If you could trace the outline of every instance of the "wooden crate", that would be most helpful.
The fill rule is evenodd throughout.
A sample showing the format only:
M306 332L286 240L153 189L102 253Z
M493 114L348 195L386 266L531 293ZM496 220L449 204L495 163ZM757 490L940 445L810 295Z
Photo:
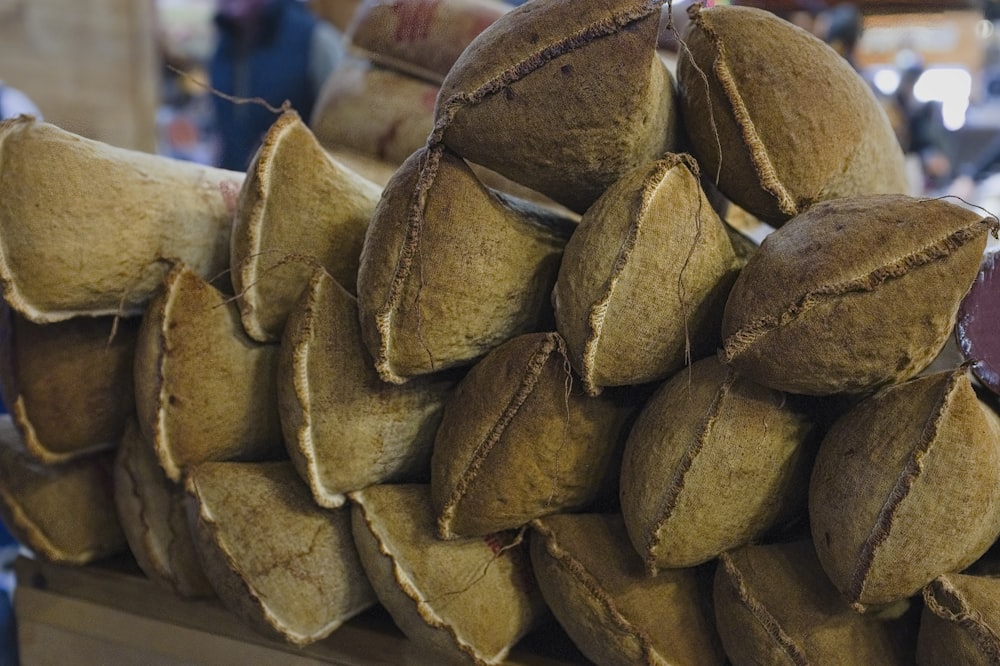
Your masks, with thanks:
M15 564L17 580L14 598L22 666L38 664L140 664L148 666L163 664L203 664L217 666L334 664L344 666L386 665L399 666L439 666L441 659L417 648L398 630L382 607L375 607L348 622L324 640L300 649L258 634L215 601L185 601L160 588L144 577L131 559L119 558L86 567L58 566L22 557ZM528 666L560 666L587 663L557 627L547 625L513 649L509 664Z
M155 150L155 115L158 102L159 69L154 32L154 0L78 0L68 3L63 0L0 0L0 79L26 93L40 109L45 119L72 132L117 146L150 152Z

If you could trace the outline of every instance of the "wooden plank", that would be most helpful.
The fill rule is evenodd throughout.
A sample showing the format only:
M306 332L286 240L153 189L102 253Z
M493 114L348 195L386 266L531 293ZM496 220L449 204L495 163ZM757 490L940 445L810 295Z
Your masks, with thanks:
M59 566L21 557L15 566L17 577L14 600L23 663L84 663L299 664L438 666L440 658L417 647L399 631L383 608L377 606L342 626L326 639L301 649L256 633L216 601L186 601L160 588L144 577L130 558L119 558L86 567ZM553 627L532 636L512 651L508 664L524 666L564 666L586 662L561 631Z

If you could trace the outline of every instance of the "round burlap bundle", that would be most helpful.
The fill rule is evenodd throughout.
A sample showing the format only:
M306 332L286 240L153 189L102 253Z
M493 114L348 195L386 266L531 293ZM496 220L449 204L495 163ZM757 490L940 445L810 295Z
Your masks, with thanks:
M371 221L364 244L358 278L358 307L365 343L383 380L400 383L412 377L472 363L500 344L516 335L552 328L551 295L563 250L575 223L539 207L498 194L484 187L462 159L441 147L420 150L406 161L387 185Z
M432 653L427 663L503 664L512 646L544 618L545 606L532 575L526 543L517 535L507 532L444 542L436 537L428 486L416 484L374 486L350 494L353 534L366 572L380 601L409 640Z
M354 291L365 232L381 192L380 187L331 158L295 112L288 111L271 126L252 162L240 193L232 232L230 260L232 279L244 327L250 337L261 342L279 341L289 311L296 302L316 267L321 266L350 291Z
M924 606L917 643L917 661L921 664L962 664L968 666L987 666L1000 663L1000 579L995 578L949 573L937 577L923 589Z
M706 173L733 202L775 227L821 200L872 193L909 193L902 151L883 108L868 85L843 57L815 36L768 11L749 7L718 6L703 10L695 4L679 55L677 72L680 102L692 150Z
M289 316L278 360L278 394L280 418L286 446L297 471L307 483L318 505L334 508L344 503L345 493L379 483L428 480L431 450L444 405L459 378L450 373L415 378L400 386L381 381L362 340L356 300L327 273L317 269L298 304Z
M8 415L0 416L0 518L15 540L39 558L51 562L70 565L84 565L127 550L127 542L119 522L113 498L112 481L113 453L107 451L59 464L43 464L27 455L21 437Z
M660 3L643 0L552 0L547 2L524 4L503 15L471 42L450 70L441 87L430 145L440 140L462 157L490 168L549 197L581 214L613 183L632 168L653 160L674 147L679 133L673 80L656 51Z
M953 330L959 305L975 278L990 229L997 226L996 218L986 218L964 207L941 200L916 199L903 195L871 195L821 202L768 236L741 271L730 293L723 318L723 360L753 380L776 389L804 394L861 393L911 378L931 363Z
M55 464L115 447L127 421L134 413L133 361L140 318L82 317L46 324L35 324L5 305L0 307L0 383L4 401L23 439L26 452L42 463Z
M826 576L809 540L762 546L750 545L722 554L715 574L714 603L719 632L727 655L734 666L761 664L845 664L890 666L912 662L906 656L909 646L898 638L904 634L903 621L887 621L857 613L846 603Z
M975 396L965 368L924 376L878 392L838 419L822 441L811 477L809 500L810 527L819 559L834 585L855 609L888 604L913 595L940 574L964 569L982 555L1000 534L1000 418Z
M6 302L36 323L50 323L81 315L138 315L159 286L173 261L184 262L203 279L212 279L228 269L230 234L236 198L245 174L115 147L81 137L26 115L0 123L0 277Z
M633 169L613 184L584 215L567 245L553 294L557 330L564 336L574 369L579 373L589 394L596 394L603 386L632 385L663 379L687 363L715 352L721 342L719 331L726 299L737 274L735 253L723 225L698 183L697 166L689 156L671 154L658 161Z
M114 499L123 532L136 562L149 579L162 588L172 592L182 598L214 597L214 590L205 575L198 557L190 527L187 521L183 487L167 479L154 453L152 443L143 439L136 422L132 418L127 424L116 453L114 465Z
M261 463L209 462L194 467L185 478L188 519L200 560L211 583L223 604L258 632L301 646L323 639L351 618L375 603L375 596L365 575L352 537L350 513L346 509L330 510L318 507L288 461L282 461Z
M816 444L814 423L801 406L781 392L766 388L742 377L712 357L696 363L664 383L645 404L628 436L623 460L620 486L621 508L630 539L649 571L692 566L711 560L724 551L755 541L774 529L804 517L810 472Z
M448 400L436 437L431 464L431 491L439 534L444 538L480 535L524 525L539 516L585 508L615 490L620 469L620 451L635 404L609 391L599 397L586 397L572 377L563 340L556 332L521 335L500 346L472 368Z
M534 572L545 601L561 625L584 654L596 664L618 666L683 664L708 665L724 663L724 656L716 634L710 601L699 583L699 572L694 569L680 569L662 572L654 577L648 576L631 547L620 516L608 514L560 514L531 521L530 553Z
M366 0L358 6L344 34L353 46L363 51L368 58L386 67L439 84L472 39L511 8L509 4L495 0Z
M168 479L178 483L185 468L206 461L243 460L276 458L284 453L277 404L276 371L279 345L256 343L243 330L237 305L182 264L170 271L160 292L151 301L141 323L136 346L134 373L136 410L143 437L152 443Z

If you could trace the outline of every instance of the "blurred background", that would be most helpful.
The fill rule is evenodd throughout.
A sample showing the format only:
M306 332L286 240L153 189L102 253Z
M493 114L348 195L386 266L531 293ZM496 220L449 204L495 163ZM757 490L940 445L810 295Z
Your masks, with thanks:
M213 78L210 65L224 27L218 12L256 11L269 4L293 5L344 36L362 0L78 0L69 6L60 0L0 0L0 81L25 93L45 119L76 133L113 144L210 164L222 163L218 109L207 89ZM826 40L848 59L882 100L910 161L914 192L956 194L996 211L1000 204L1000 185L990 183L1000 165L1000 0L873 0L842 3L831 0L730 0L769 10ZM688 2L679 1L664 11L682 31ZM667 62L675 45L666 30L660 44Z

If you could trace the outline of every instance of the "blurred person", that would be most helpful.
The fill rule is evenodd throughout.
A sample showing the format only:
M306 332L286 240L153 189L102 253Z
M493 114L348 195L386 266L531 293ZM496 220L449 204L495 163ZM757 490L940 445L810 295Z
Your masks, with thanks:
M238 171L246 170L264 135L276 119L276 111L286 101L308 122L322 84L344 56L343 36L332 25L317 18L296 0L216 0L217 44L209 63L209 75L212 86L219 94L213 96L215 123L220 142L219 166ZM271 107L255 102L243 101L259 99Z
M819 37L850 63L853 68L857 70L856 52L863 30L863 16L859 8L852 3L841 3L821 13L817 19L816 26L816 31Z
M893 97L903 123L898 133L903 150L910 164L913 194L922 194L939 188L947 184L951 177L952 167L947 150L947 141L940 102L934 101L922 101L915 96L914 91L917 82L926 69L919 59L903 53L900 57L902 64L898 86Z

